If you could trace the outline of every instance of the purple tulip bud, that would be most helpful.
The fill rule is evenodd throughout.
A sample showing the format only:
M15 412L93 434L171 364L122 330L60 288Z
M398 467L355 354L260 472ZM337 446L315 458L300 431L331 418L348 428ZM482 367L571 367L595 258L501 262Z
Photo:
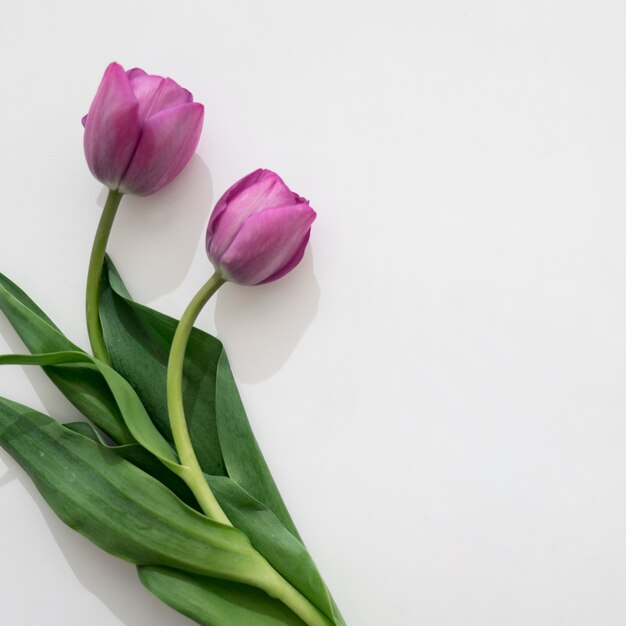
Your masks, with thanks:
M310 234L310 228L316 216L308 201L291 191L277 174L269 170L259 169L246 176L232 186L217 203L209 221L206 238L206 247L209 258L215 267L226 280L245 285L255 285L274 281L291 271L302 259Z
M202 128L204 108L201 104L193 102L192 94L171 79L150 75L137 67L126 72L118 63L111 63L106 70L88 114L83 118L85 155L90 169L95 178L110 188L125 193L143 196L158 191L174 179L183 169L195 152Z

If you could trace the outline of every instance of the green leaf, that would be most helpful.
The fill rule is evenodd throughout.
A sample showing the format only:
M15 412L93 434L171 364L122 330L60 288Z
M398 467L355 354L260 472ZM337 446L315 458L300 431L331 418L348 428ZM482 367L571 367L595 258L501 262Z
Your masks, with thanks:
M136 564L173 568L204 576L223 578L248 583L258 579L267 568L261 557L255 552L246 536L237 529L214 522L187 506L159 482L106 447L65 427L41 413L5 399L0 399L0 443L30 475L43 497L63 521L109 553Z
M279 493L252 431L224 350L222 350L218 364L216 386L216 413L219 437L223 455L229 476L247 492L262 503L276 515L295 537L300 538L297 530Z
M233 525L247 535L255 549L262 554L275 569L295 587L312 601L322 612L335 617L336 623L340 624L339 617L321 577L313 561L303 544L288 531L271 511L228 478L205 476L213 492ZM120 446L110 446L111 450L158 479L191 506L197 507L193 496L184 483L153 456L138 444ZM92 426L85 422L76 422L64 426L102 443Z
M1 273L0 276L0 293L4 290L5 294L10 296L21 303L35 315L45 322L54 329L60 332L58 328L54 323L40 307L17 285Z
M310 555L305 547L281 522L276 515L229 478L206 476L212 490L226 514L234 525L248 536L256 550L260 552L277 571L324 613L335 620L338 625L344 623Z
M166 372L170 348L178 321L160 314L131 300L111 261L108 257L102 281L101 314L104 336L114 368L126 378L137 392L158 429L168 440L172 441L166 397ZM188 348L184 368L184 398L188 427L200 465L205 472L215 475L225 475L225 467L221 455L214 415L214 390L217 360L221 344L210 335L194 333L194 337Z
M86 416L104 432L119 443L128 443L134 441L118 409L117 404L105 380L94 364L86 361L68 364L51 366L43 368L52 381L68 399ZM81 351L78 347L64 336L43 311L16 285L0 273L0 307L29 350L34 353L48 353L62 351Z
M109 445L100 437L92 425L87 422L72 422L64 424L65 427L107 447L123 459L131 463L156 479L164 485L189 506L201 512L194 495L184 481L176 474L170 470L156 457L139 444Z
M253 545L283 577L313 602L321 611L334 618L336 624L343 624L312 559L303 544L286 529L274 514L247 493L229 478L205 476L209 483L221 506L235 527L245 533ZM173 491L193 507L197 506L191 493L183 482L172 473L166 470L158 460L138 444L121 446L108 446L111 450L166 484ZM103 444L92 426L85 422L75 422L64 426Z
M281 603L255 588L241 584L186 574L172 569L142 566L138 568L139 577L143 584L153 593L171 607L194 620L203 626L305 626L304 622Z
M233 523L247 534L254 546L276 570L312 601L321 611L334 618L337 625L343 622L310 556L301 541L277 489L253 435L221 342L198 329L194 329L191 334L185 367L185 399L186 411L193 414L196 426L203 420L209 421L219 434L218 441L196 434L192 436L196 452L207 451L226 462L218 475L211 476L204 466L206 477L219 502ZM146 405L153 408L152 417L157 424L167 419L166 400L166 366L177 321L131 300L111 261L107 260L108 271L103 278L101 315L107 344L114 366L124 373ZM225 468L232 480L222 476ZM160 419L155 417L154 410L162 414Z
M158 458L173 471L180 474L183 469L179 464L177 455L172 448L153 425L138 396L126 380L110 367L83 352L75 351L66 351L31 355L0 355L0 364L17 364L47 366L54 365L66 365L80 363L92 363L101 373L118 405L121 414L130 432L136 441Z
M184 402L193 444L202 468L209 475L229 475L250 494L270 509L293 535L299 536L256 442L240 398L221 341L194 327L190 337L183 374ZM111 261L108 258L102 280L101 315L105 340L114 366L130 383L137 392L161 432L167 435L169 426L166 402L166 368L171 343L178 321L132 301Z
M340 624L339 615L312 559L303 544L288 531L274 514L230 479L226 477L214 477L206 475L206 478L221 506L235 527L245 533L253 545L283 577L307 597L323 612L330 616L334 616L336 623ZM193 496L183 481L167 470L157 459L138 444L120 446L109 446L111 450L158 479L191 506L197 507ZM64 425L65 426L103 444L92 427L83 421Z

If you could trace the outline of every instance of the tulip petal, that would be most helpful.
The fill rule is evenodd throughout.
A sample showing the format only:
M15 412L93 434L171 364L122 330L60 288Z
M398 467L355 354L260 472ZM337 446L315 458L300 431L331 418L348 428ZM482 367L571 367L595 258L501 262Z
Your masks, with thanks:
M267 209L252 215L241 228L228 249L220 259L220 266L226 279L242 284L255 285L278 278L293 268L301 260L311 226L317 215L306 202L300 204Z
M277 280L287 274L299 264L304 255L306 247L310 238L310 228L309 228L302 239L299 247L291 258L287 262L285 265L269 277L263 280L258 284L265 284Z
M148 195L157 191L173 180L182 170L193 155L197 146L202 128L204 108L201 104L192 102L163 110L152 116L145 122L142 134L131 162L120 183L120 191L137 195Z
M222 214L226 209L232 198L236 197L238 193L257 182L269 170L257 169L236 182L223 194L216 204L212 212L207 229L206 239L207 251L209 251L209 245L212 244L220 249L227 244L218 244L212 241L217 230L216 227L221 220ZM220 235L220 239L223 240Z
M113 189L117 188L123 174L126 170L136 149L141 132L138 115L138 104L123 68L118 63L111 63L105 73L85 120L84 148L87 161L92 174L104 184Z
M211 217L207 231L207 248L210 255L218 259L226 251L234 240L242 226L254 213L264 210L294 204L304 200L290 190L278 175L271 171L259 169L253 172L234 185L225 193L217 204Z
M183 88L172 79L148 74L140 68L134 68L127 72L131 87L139 103L139 117L142 122L162 110L192 101L192 94L187 90Z

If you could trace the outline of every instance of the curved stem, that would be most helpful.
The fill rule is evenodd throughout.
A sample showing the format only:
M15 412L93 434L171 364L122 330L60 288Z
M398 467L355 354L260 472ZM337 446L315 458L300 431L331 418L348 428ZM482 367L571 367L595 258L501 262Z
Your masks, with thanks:
M269 588L264 589L269 595L279 600L289 608L309 626L334 626L334 622L332 622L319 611L308 599L272 568L276 576L276 582L274 586Z
M216 499L208 484L196 457L188 430L184 409L182 384L185 352L194 323L203 307L213 294L226 282L219 273L215 272L211 278L203 285L187 307L178 325L172 342L167 369L167 399L170 422L175 445L184 471L180 474L192 491L204 513L213 520L228 525L232 525ZM258 587L287 606L309 626L332 626L330 621L300 592L278 573L262 555L258 554L263 569L257 575L252 574L249 583Z
M96 231L89 264L86 293L86 316L88 333L93 353L96 358L108 365L112 364L104 341L99 311L100 297L100 283L107 244L115 216L122 198L123 194L115 190L110 190Z
M192 491L205 514L214 520L225 524L232 525L218 503L205 478L194 451L188 429L184 410L182 384L184 359L188 341L196 318L208 300L225 281L217 271L201 288L194 297L185 311L178 325L172 342L167 369L167 400L169 417L174 441L181 463L186 471L181 475Z

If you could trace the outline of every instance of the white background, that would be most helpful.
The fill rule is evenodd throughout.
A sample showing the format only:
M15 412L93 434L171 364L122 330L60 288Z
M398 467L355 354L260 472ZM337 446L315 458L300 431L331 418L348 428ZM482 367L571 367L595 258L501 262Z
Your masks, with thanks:
M25 288L76 343L88 345L82 312L87 259L104 195L83 161L81 119L110 60L175 78L206 105L205 127L197 155L176 182L154 197L124 200L109 249L136 298L177 316L210 271L203 249L203 232L213 203L232 182L258 166L274 169L319 212L302 266L280 282L256 289L225 286L199 322L224 340L258 439L302 534L351 626L622 626L626 621L626 205L626 5L621 1L308 1L298 0L43 2L3 0L0 5L0 269ZM132 566L107 556L57 520L12 458L0 450L0 623L15 626L183 626L192 624L143 591ZM77 414L38 370L8 366L0 371L0 393L68 421ZM4 317L0 321L0 350L23 350Z

